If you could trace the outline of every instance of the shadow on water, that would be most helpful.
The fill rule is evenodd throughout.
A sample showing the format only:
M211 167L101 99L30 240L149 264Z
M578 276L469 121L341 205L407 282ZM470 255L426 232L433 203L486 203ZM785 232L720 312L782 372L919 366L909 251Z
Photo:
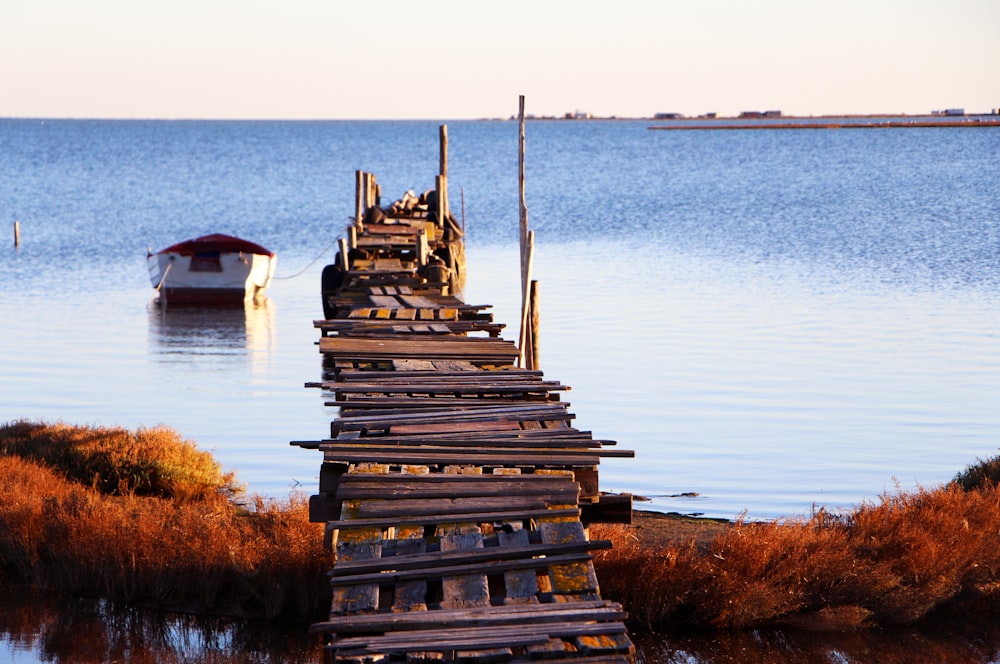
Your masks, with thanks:
M98 600L56 596L16 587L5 587L0 600L0 661L72 663L78 664L195 662L213 664L295 664L321 661L321 646L315 637L308 635L306 625L288 625L163 613L121 606Z
M722 664L756 662L767 662L771 664L808 664L819 662L847 664L877 662L881 664L910 664L914 662L961 662L965 664L988 664L1000 661L1000 625L994 616L966 617L954 618L938 625L923 625L919 628L872 629L838 632L791 630L768 630L724 631L665 636L649 635L635 637L638 664Z
M213 664L296 664L322 661L322 647L317 637L308 635L307 625L287 624L180 615L120 606L99 600L62 597L16 586L6 586L0 598L0 661L102 664L113 662L127 664L194 662ZM664 636L654 635L635 636L638 664L720 664L754 662L783 663L882 663L939 662L986 663L1000 661L1000 622L985 614L914 629L823 632L763 630L704 632Z

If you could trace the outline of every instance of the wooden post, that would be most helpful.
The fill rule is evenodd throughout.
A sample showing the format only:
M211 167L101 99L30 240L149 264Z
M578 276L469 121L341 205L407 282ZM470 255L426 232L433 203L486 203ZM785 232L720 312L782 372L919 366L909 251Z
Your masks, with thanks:
M441 183L441 193L439 198L442 211L442 228L445 224L445 220L449 217L450 213L448 182L447 176L442 176Z
M527 304L528 281L530 269L528 265L528 217L525 193L525 118L524 114L525 98L523 94L519 98L519 192L520 246L521 285L522 301L522 320L524 320Z
M357 239L358 225L350 225L348 228L348 238L349 242L348 246L352 249L357 247Z
M355 219L357 224L361 225L363 221L364 206L363 199L364 184L365 180L365 175L363 171L357 169L356 174L356 194Z
M363 208L366 212L370 206L371 208L373 197L374 199L373 192L374 187L372 181L374 177L372 173L365 172L364 195L364 203Z
M20 225L19 221L14 220L14 244L15 248L20 247Z
M427 265L429 254L429 247L427 235L425 231L422 228L418 233L418 243L417 247L418 259L418 264L422 267Z
M529 329L530 347L530 360L526 368L537 371L540 367L539 354L540 349L539 336L540 323L539 296L538 281L533 279L530 283L530 325Z
M528 308L530 280L534 249L534 232L529 230L527 242L527 257L525 263L526 271L525 288L522 292L522 306L519 337L519 367L526 368L525 364L528 329Z
M340 265L345 273L350 269L349 254L349 249L347 240L342 237L338 240L340 252ZM347 281L345 275L345 283Z
M442 228L445 228L445 223L447 207L446 201L447 193L446 176L438 175L435 179L435 185L437 201L437 208L435 212L437 216L437 225Z
M441 125L439 130L440 142L440 161L439 174L445 177L448 175L448 144L447 125Z

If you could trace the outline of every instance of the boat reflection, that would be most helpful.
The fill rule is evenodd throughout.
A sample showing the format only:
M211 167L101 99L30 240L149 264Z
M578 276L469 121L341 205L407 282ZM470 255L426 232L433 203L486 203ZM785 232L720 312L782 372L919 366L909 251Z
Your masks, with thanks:
M255 300L247 300L234 306L184 306L156 303L149 306L151 356L167 363L182 363L192 358L203 360L208 357L249 359L251 368L265 365L273 346L275 305L269 299L265 297Z

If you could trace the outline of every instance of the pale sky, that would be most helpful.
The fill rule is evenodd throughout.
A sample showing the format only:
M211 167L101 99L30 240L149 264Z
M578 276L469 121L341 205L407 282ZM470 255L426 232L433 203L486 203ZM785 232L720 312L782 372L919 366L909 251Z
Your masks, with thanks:
M456 119L515 116L519 95L525 94L527 113L552 116L580 110L600 116L647 117L659 112L736 114L744 110L782 110L785 114L920 113L958 106L975 113L1000 108L1000 0L506 0L380 0L0 0L0 117L348 119Z

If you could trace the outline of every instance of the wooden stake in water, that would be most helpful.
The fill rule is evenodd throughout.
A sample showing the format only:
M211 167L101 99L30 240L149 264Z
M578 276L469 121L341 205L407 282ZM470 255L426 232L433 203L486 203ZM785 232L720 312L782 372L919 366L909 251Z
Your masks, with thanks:
M539 305L540 301L538 284L538 280L531 280L530 285L529 314L530 321L529 332L529 342L530 354L527 369L536 370L540 370L540 358L539 360L540 348L539 334L540 326L540 312Z
M440 153L439 174L445 177L448 175L448 140L447 125L441 125L439 128L439 149Z
M526 361L526 356L528 352L528 346L530 342L528 338L529 332L528 326L530 322L529 317L529 307L531 276L531 271L533 262L534 246L534 231L528 231L525 264L523 278L525 285L524 291L522 293L522 305L518 346L519 350L519 362L518 366L522 368L527 368Z
M19 221L14 221L14 244L16 248L20 246L20 225Z

